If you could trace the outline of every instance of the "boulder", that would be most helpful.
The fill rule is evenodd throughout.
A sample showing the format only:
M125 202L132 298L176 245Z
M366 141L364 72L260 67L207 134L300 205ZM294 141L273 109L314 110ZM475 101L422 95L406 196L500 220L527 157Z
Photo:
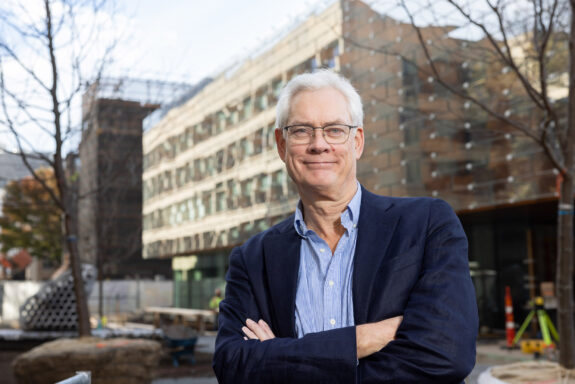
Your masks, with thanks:
M91 384L134 384L151 383L157 369L161 355L161 344L153 340L120 338L116 339L80 338L76 339L60 339L43 344L17 357L13 363L14 376L19 384L52 384L75 375L77 371L91 371Z
M575 370L566 370L554 362L544 361L528 361L524 362L520 362L495 366L481 373L478 379L478 384L526 384L541 383L550 384L554 383L571 384L575 384Z

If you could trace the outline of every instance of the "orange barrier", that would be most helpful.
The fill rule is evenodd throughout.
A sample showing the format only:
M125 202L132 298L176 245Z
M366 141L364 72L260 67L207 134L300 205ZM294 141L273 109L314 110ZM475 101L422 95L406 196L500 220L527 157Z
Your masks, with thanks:
M506 286L505 293L505 305L506 327L506 335L507 347L510 348L514 347L515 329L515 324L514 320L512 300L510 288L509 286Z

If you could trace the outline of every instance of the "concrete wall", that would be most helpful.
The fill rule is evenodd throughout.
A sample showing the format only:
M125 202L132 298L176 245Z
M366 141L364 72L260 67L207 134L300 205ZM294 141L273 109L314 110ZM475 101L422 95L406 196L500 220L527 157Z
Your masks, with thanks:
M124 314L137 311L148 306L172 306L173 300L173 281L152 281L114 280L103 282L103 302L104 314L108 316L118 314ZM0 285L0 324L10 324L18 321L20 307L27 298L35 294L42 286L43 282L15 281L2 281ZM98 283L96 283L89 299L89 307L91 315L98 315Z
M29 297L37 293L42 285L42 282L20 281L4 281L0 283L0 323L8 323L17 322L19 317L19 308L25 301Z

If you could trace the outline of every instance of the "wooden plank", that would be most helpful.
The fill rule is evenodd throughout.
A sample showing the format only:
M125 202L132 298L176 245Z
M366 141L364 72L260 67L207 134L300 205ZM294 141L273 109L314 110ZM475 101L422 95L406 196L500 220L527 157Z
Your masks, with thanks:
M154 325L159 328L160 326L160 315L167 315L174 316L176 320L176 323L182 323L183 318L187 318L195 322L195 328L201 336L205 333L206 326L205 324L207 320L215 321L215 313L210 310L195 309L187 308L161 307L146 307L144 311L154 314Z

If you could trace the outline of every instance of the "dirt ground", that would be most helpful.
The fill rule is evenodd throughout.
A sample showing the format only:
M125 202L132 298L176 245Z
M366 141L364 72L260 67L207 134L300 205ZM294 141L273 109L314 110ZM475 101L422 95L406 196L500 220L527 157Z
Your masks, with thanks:
M167 357L162 359L156 375L157 378L167 378L190 377L215 377L212 367L212 354L210 353L195 352L194 356L196 360L195 364L192 364L184 358L182 358L178 367L174 367L171 359Z
M12 371L11 362L23 351L12 351L0 350L0 369L1 375L0 382L3 384L16 384L16 381L13 375Z

